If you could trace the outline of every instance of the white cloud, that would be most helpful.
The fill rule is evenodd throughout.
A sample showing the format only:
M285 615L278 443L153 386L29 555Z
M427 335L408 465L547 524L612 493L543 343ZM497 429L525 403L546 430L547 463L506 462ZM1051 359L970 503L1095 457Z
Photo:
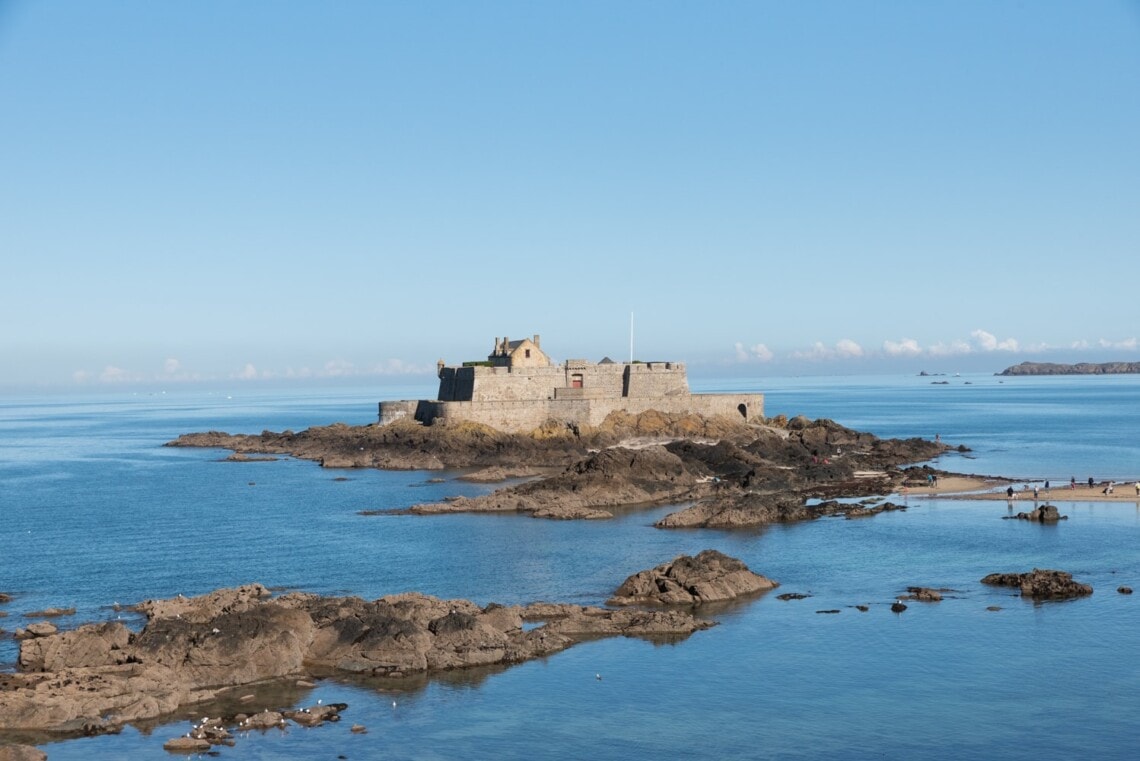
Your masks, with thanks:
M1017 340L1011 338L1000 341L992 334L986 331L978 329L972 332L971 336L975 341L982 351L1009 351L1016 352L1019 348Z
M1114 342L1103 339L1098 340L1098 344L1101 348L1114 349L1136 350L1138 344L1138 339L1135 337Z
M178 373L181 368L181 364L179 360L174 358L169 358L164 361L163 370L167 375L172 375Z
M368 370L366 374L373 375L400 375L423 374L433 374L437 371L435 365L422 365L407 362L401 359L391 358L375 364Z
M741 342L736 342L735 347L736 360L739 362L746 362L753 360L764 362L770 362L774 357L773 353L765 344L760 343L747 347Z
M99 375L99 381L103 383L119 383L130 382L139 379L127 371L118 367L107 365Z
M346 377L360 374L355 369L353 363L344 360L336 359L325 363L320 374L323 377Z
M250 380L255 379L259 376L256 367L251 363L247 363L235 377L242 380Z
M928 348L928 353L933 356L951 356L971 353L973 349L969 343L960 339L956 339L948 343L937 343Z
M825 346L822 342L816 342L808 351L797 351L792 353L793 358L802 360L817 361L841 358L846 359L864 356L864 351L860 345L849 339L841 339L834 348Z
M884 340L883 347L884 353L890 356L916 356L922 354L923 350L915 339L904 338L897 342L889 340Z

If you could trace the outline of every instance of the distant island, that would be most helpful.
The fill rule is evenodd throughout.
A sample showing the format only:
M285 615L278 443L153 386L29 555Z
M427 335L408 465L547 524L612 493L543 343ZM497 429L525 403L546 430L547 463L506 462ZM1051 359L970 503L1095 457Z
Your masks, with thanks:
M1039 375L1087 375L1140 373L1140 362L1079 363L1075 364L1024 362L1008 368L995 375L1006 376Z

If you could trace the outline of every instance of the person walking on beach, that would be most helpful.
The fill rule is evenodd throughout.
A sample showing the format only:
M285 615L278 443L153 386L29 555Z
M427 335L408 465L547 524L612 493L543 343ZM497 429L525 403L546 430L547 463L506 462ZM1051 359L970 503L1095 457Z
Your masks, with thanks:
M1140 481L1137 481L1135 485L1137 497L1140 497Z
M1090 476L1088 479L1088 486L1090 489L1094 487L1095 483L1094 478Z

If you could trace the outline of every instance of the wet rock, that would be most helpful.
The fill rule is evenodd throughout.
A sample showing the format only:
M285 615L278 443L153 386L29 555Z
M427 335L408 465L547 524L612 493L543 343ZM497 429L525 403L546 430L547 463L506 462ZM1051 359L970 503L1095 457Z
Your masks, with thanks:
M209 751L211 747L211 743L207 740L188 736L184 736L166 741L163 746L164 750L176 753L197 753Z
M282 727L285 723L285 718L283 714L276 711L264 710L248 717L241 722L239 728L245 730L265 730Z
M1040 600L1057 600L1070 599L1093 594L1092 586L1074 581L1070 573L1057 570L1035 569L1027 573L996 573L988 575L980 581L985 584L1019 589L1022 596Z
M53 607L37 611L29 612L24 614L24 618L43 618L60 617L74 615L76 611L75 607L67 608L57 608Z
M896 613L900 613L907 610L907 606L899 600L891 604L891 611Z
M1067 520L1068 516L1060 514L1057 507L1050 504L1040 506L1029 512L1020 512L1015 515L1017 519L1043 523L1053 523L1063 520Z
M906 599L925 602L940 602L942 599L942 590L924 587L907 587L908 595Z
M777 595L777 599L784 601L805 599L812 596L809 594L788 592L790 593L784 593Z
M249 684L285 679L291 683L328 670L396 677L476 666L516 663L560 651L580 641L608 635L677 639L715 624L681 611L614 610L546 604L525 608L492 604L482 608L466 600L444 600L412 592L369 601L294 593L268 600L260 584L193 597L149 601L137 607L150 617L141 631L134 635L118 622L84 625L75 630L26 639L21 643L20 672L0 675L0 730L42 730L78 734L97 723L111 730L128 722L164 716L185 705L243 694L235 690ZM297 723L312 724L337 720L340 707L317 705L293 716ZM265 711L244 718L241 729L278 726L285 720L281 713ZM197 730L196 739L228 742L223 726L211 724ZM524 618L543 625L524 628Z
M703 603L724 601L774 588L777 583L751 571L739 560L712 549L703 551L694 557L682 555L670 562L630 576L617 590L608 603L612 605L629 605L651 603L669 605L698 605Z
M14 635L17 640L24 640L55 635L58 631L58 627L49 622L39 622L30 625L22 629L17 629Z
M1133 592L1132 588L1127 586L1121 586L1117 588L1118 593L1128 595L1132 594Z
M0 745L0 761L47 761L48 757L46 753L32 746L12 744L14 745Z

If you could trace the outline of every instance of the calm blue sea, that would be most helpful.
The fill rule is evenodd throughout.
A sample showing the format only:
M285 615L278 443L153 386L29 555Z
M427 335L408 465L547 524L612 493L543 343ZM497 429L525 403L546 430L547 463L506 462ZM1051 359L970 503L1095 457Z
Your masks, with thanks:
M721 625L672 646L618 638L584 644L553 657L503 670L463 674L403 691L324 680L300 702L341 701L350 705L341 724L244 737L217 757L237 759L674 758L747 759L1133 759L1140 744L1140 596L1119 595L1118 585L1140 586L1140 503L1063 504L1070 520L1050 527L1005 520L1006 503L909 499L910 510L854 521L832 519L759 531L661 531L651 524L673 508L633 511L607 522L554 522L516 516L359 516L358 510L396 507L489 488L453 480L457 473L328 471L304 461L223 463L224 451L162 448L163 443L191 430L246 432L373 421L378 399L432 395L428 382L421 387L202 391L184 387L158 394L0 396L0 590L13 595L0 626L10 631L27 623L21 614L48 606L78 608L63 626L113 617L112 605L257 581L277 588L372 597L411 590L487 603L545 600L601 604L627 575L685 553L718 548L809 599L783 602L771 595L714 615ZM694 391L764 391L767 415L823 417L885 437L935 437L973 451L939 461L948 470L1031 479L1136 479L1140 472L1140 377L1007 378L973 375L958 377L850 377L693 381ZM189 728L182 721L143 731L43 744L51 759L165 759L162 743ZM1064 568L1097 590L1090 599L1037 605L978 582L986 573L1034 568ZM891 613L888 604L910 584L954 589L943 602ZM17 646L7 635L0 638L0 668L13 669ZM370 728L364 736L349 733L352 722Z

